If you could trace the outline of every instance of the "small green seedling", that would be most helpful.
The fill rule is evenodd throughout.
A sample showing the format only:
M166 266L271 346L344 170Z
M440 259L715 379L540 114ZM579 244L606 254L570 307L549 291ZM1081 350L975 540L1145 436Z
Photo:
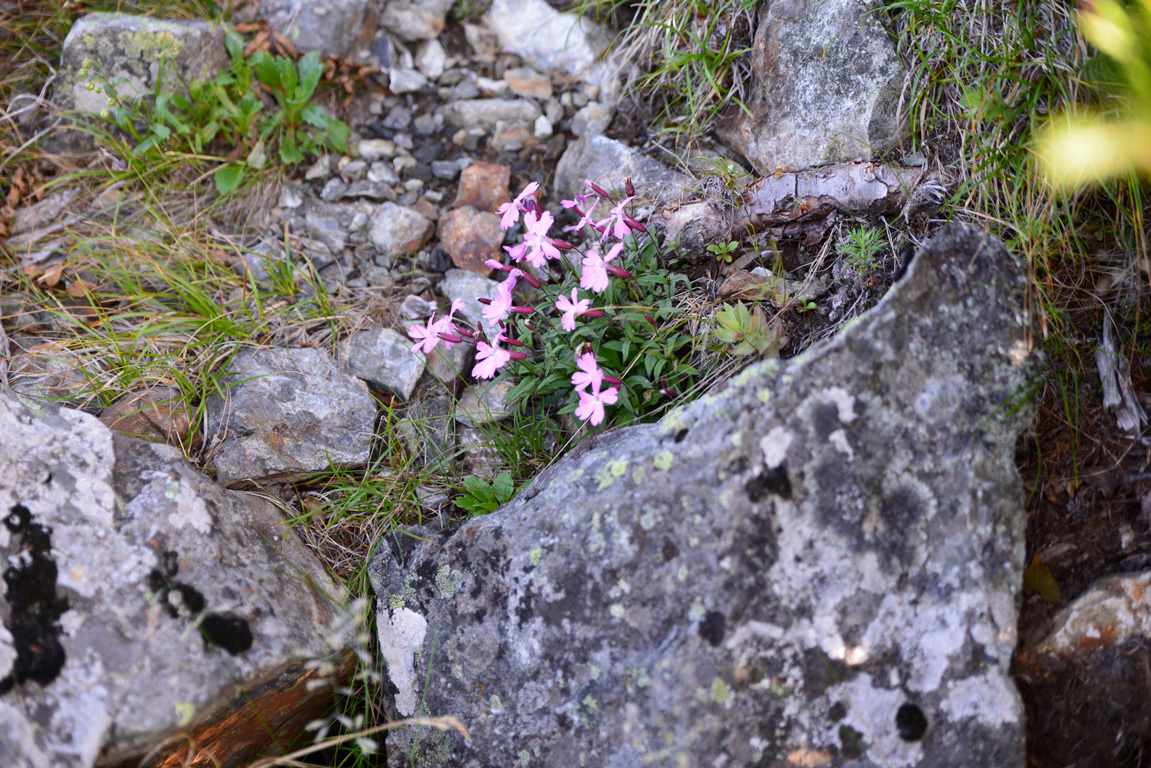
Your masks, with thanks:
M856 271L861 277L874 270L878 267L876 257L884 245L881 234L877 229L861 226L848 231L846 241L839 246L839 251L845 260L845 266Z
M516 491L510 472L505 471L496 476L490 483L476 476L471 476L464 479L465 492L455 500L456 505L468 511L471 517L491 513L514 497Z
M723 263L730 263L735 252L740 245L736 240L729 242L723 242L707 245L706 250L712 253L716 256L717 260Z
M804 295L798 297L797 308L800 313L807 313L815 310L817 306L815 302L810 300Z
M743 356L756 352L764 356L777 357L782 343L779 322L768 321L761 308L757 306L752 314L743 303L740 302L732 306L728 306L718 312L716 316L717 325L716 336L721 342L734 345L733 354Z

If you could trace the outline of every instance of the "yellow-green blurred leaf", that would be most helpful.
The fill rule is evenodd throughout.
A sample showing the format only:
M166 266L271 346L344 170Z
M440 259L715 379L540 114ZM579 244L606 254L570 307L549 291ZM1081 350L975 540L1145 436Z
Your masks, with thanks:
M1036 554L1024 571L1023 581L1025 591L1038 594L1050 602L1057 604L1061 602L1061 594L1057 583L1046 566Z
M1111 0L1094 0L1094 12L1082 13L1078 16L1080 30L1084 38L1101 51L1119 61L1132 61L1138 54L1138 40L1132 21L1123 7Z
M1068 190L1120 175L1130 171L1151 172L1151 125L1139 121L1107 122L1082 118L1069 118L1040 133L1035 147L1038 165L1047 182L1057 189Z

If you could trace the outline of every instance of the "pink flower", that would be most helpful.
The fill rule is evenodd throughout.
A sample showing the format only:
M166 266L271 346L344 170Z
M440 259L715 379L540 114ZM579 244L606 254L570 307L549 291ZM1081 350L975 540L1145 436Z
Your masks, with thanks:
M500 322L511 309L513 305L512 291L514 290L518 277L523 274L518 268L510 270L509 277L499 284L496 297L482 312L483 318L493 326Z
M582 262L583 270L581 277L580 286L586 290L599 293L606 289L609 284L607 269L608 262L618 257L623 245L622 243L617 243L602 258L595 249L590 249Z
M626 220L627 216L623 211L623 207L634 198L628 196L611 209L609 217L596 222L596 226L609 230L614 237L621 239L629 234L631 230Z
M571 379L573 387L578 391L582 391L591 384L597 391L602 383L604 376L603 372L599 368L593 352L587 352L576 359L577 366L580 370L573 374Z
M514 246L503 246L503 248L509 255L513 261L518 262L524 258L527 248L527 243L520 243Z
M490 345L482 341L477 343L476 363L472 371L473 378L482 379L492 378L498 369L504 366L511 358L511 354L498 346L499 338L497 337L494 344Z
M561 320L561 326L568 331L575 331L575 317L584 314L590 307L590 299L576 300L577 291L574 287L571 292L571 297L570 301L566 296L561 295L555 305L557 309L563 313Z
M543 268L547 258L560 258L560 252L552 243L551 238L546 235L555 218L549 212L543 212L538 218L534 211L528 211L524 217L525 227L524 244L530 249L526 256L527 260L538 269Z
M586 212L581 211L579 207L575 207L576 212L581 215L581 219L574 225L566 227L564 231L577 231L582 230L584 226L590 224L594 225L593 213L600 200L597 198ZM561 204L568 202L574 201L564 201Z
M597 426L602 423L605 417L605 405L615 404L618 400L618 388L612 387L601 392L600 387L597 383L590 394L582 389L578 391L580 401L575 411L575 416L584 421L589 421L592 426Z
M497 213L501 214L501 228L505 231L509 229L518 221L520 212L530 210L525 203L526 198L533 195L538 190L539 186L537 182L530 182L514 200L503 204L498 208Z
M452 323L454 314L464 308L465 304L462 299L455 299L452 304L447 315L439 320L435 320L435 312L430 316L425 327L415 325L409 326L408 333L410 338L417 339L417 343L412 347L412 351L422 350L426 354L430 354L435 347L442 338L440 334L447 334L455 336L457 330ZM444 339L446 349L450 349L454 341Z

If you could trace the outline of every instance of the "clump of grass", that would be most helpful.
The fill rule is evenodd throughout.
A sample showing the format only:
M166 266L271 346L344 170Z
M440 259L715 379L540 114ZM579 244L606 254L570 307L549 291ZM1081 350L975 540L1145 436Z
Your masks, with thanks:
M743 88L750 72L750 53L755 27L754 2L749 0L723 0L717 3L702 3L697 0L643 0L636 9L635 21L618 42L621 55L631 66L624 92L655 115L656 133L672 135L686 146L705 134L723 110L733 103L744 109Z

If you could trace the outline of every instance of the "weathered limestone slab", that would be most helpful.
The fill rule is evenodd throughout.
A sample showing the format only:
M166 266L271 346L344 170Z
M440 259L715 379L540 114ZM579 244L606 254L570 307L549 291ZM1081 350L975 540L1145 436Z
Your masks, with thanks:
M326 351L312 348L243 349L233 358L227 396L213 395L206 402L207 420L206 439L214 441L210 461L223 484L238 479L260 479L283 473L322 471L334 465L360 464L368 460L377 409L364 382L341 370Z
M57 108L97 114L107 108L107 96L97 78L112 84L121 79L116 89L119 96L129 98L153 92L160 78L165 91L181 90L187 81L212 79L228 64L228 58L224 43L225 27L204 20L166 20L120 13L89 13L76 21L63 44L59 74L53 99ZM63 149L83 149L86 136L75 131L69 131L57 140Z
M774 0L761 3L752 60L751 96L746 100L753 116L733 109L732 120L719 126L719 138L746 157L760 175L860 159L869 160L892 148L899 140L902 124L897 113L904 72L892 43L868 3L855 0Z
M0 552L6 564L0 614L0 764L14 768L72 768L135 762L166 738L187 735L196 746L196 764L242 765L291 737L331 704L325 691L308 687L310 660L344 656L347 639L330 628L341 616L337 587L311 553L285 528L276 507L258 497L226 491L190 467L175 448L115 435L91 415L0 392L0 511ZM186 750L188 741L178 738L156 755L156 765L174 750Z
M633 212L644 206L655 204L668 204L681 202L689 190L689 182L686 176L668 168L657 160L645 156L623 143L600 134L584 136L569 145L556 167L554 190L557 197L570 198L577 194L589 194L584 181L590 179L606 190L623 197L626 178L631 178L636 192L636 199L628 209Z
M397 536L383 543L372 564L381 645L395 689L395 715L454 713L470 729L472 741L422 731L416 765L680 765L1023 766L1022 707L1009 673L1023 569L1024 498L1013 458L1017 435L1033 414L1023 394L1032 371L1022 269L997 241L967 226L952 225L919 252L905 277L877 307L832 341L784 365L769 360L746 369L721 392L670 412L661 422L608 433L547 470L495 514L469 522L449 538ZM393 734L390 749L402 753L415 742L415 730Z

